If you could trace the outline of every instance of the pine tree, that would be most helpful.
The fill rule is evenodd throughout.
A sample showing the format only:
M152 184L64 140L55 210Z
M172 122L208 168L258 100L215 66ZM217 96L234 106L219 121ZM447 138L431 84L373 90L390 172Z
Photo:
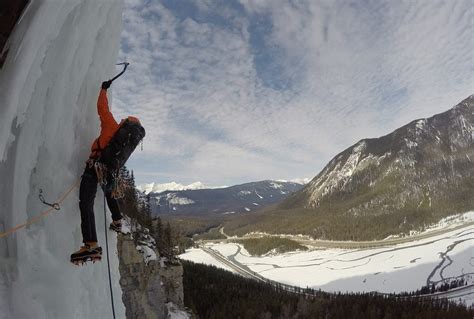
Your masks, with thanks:
M169 222L167 222L163 232L163 239L165 247L165 256L169 259L171 259L173 256L173 245L172 236L171 227Z
M123 198L119 199L119 203L122 213L130 218L131 227L131 231L134 232L137 230L139 223L141 226L143 221L140 217L141 214L140 209L138 202L138 196L134 179L133 172L131 174L126 167L122 167L119 172L121 179L124 184L123 190L124 194Z
M160 255L164 255L163 233L163 228L162 221L160 217L159 217L154 220L153 227L152 236L154 237L157 247L159 251Z

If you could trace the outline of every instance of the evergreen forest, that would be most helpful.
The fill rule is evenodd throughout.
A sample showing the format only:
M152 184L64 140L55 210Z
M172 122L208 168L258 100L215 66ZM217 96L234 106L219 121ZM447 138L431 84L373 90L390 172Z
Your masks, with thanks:
M283 287L255 281L212 266L182 261L184 269L184 288L185 306L191 310L197 318L206 319L236 318L247 319L255 318L262 319L307 319L346 319L350 318L359 319L446 319L450 318L463 319L472 319L474 315L474 309L443 299L424 299L413 297L382 296L377 294L359 293L355 294L329 293L307 289L296 288L294 292L287 291Z

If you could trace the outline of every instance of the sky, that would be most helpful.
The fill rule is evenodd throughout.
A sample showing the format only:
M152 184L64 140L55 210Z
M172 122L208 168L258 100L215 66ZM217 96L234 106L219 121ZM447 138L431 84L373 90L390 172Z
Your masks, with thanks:
M113 83L113 111L119 118L131 115L139 117L147 133L142 150L137 149L127 164L134 172L137 184L176 182L187 184L198 181L210 186L231 185L267 179L282 179L311 178L317 175L334 156L361 139L382 136L411 121L445 111L474 93L474 26L474 7L471 0L438 1L434 0L389 1L371 0L291 0L125 0L119 62L128 61L130 65L125 76Z

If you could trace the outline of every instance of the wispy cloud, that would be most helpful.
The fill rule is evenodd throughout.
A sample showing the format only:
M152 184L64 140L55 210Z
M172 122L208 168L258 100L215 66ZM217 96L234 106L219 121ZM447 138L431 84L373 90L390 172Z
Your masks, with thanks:
M414 1L404 2L382 1L278 1L274 0L208 1L127 1L120 59L132 62L128 74L114 85L114 105L119 117L134 113L142 119L147 130L144 151L134 154L131 163L140 182L166 182L172 180L184 183L200 180L208 184L222 185L268 178L288 179L316 175L326 162L339 151L362 138L383 135L415 118L428 116L446 109L470 94L473 87L473 10L471 1Z

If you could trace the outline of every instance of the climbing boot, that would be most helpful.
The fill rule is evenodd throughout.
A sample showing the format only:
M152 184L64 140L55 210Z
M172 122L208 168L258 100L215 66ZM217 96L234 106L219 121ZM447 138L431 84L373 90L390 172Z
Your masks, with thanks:
M118 233L122 233L121 232L122 225L121 220L117 220L119 221L114 221L111 223L110 224L109 229L114 231Z
M71 257L70 261L76 265L82 265L88 261L92 261L94 263L101 260L102 250L102 248L98 246L93 247L88 244L83 245L79 250L72 254L71 253Z

